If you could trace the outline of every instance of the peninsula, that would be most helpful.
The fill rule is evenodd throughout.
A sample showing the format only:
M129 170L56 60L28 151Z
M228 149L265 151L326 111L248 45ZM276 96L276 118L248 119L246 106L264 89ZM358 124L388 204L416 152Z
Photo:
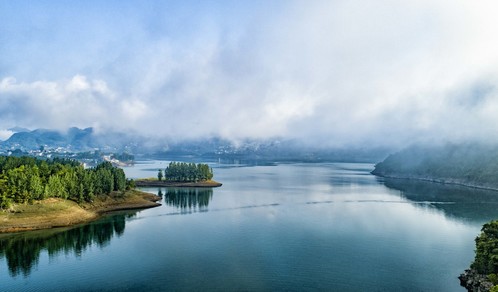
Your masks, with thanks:
M152 194L135 190L128 190L123 193L115 192L107 196L98 196L91 202L86 202L79 204L73 201L59 198L50 198L36 201L31 204L14 204L7 210L0 212L0 233L7 233L70 226L93 221L110 212L122 210L129 210L150 208L162 205L156 202L162 199Z
M60 159L44 160L31 157L12 157L0 156L0 233L50 228L74 225L94 220L106 213L112 211L147 208L159 206L160 197L133 189L133 180L127 180L122 169L115 167L109 162L101 163L94 168L84 169L82 165L76 161L67 159Z

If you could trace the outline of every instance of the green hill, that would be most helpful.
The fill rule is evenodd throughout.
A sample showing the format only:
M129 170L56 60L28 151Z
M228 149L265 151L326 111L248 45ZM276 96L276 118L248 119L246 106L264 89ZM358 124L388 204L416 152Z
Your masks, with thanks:
M383 177L413 179L425 180L429 181L493 189L498 189L498 146L485 145L479 144L448 144L441 146L413 146L405 149L397 153L389 155L385 160L377 164L371 174Z

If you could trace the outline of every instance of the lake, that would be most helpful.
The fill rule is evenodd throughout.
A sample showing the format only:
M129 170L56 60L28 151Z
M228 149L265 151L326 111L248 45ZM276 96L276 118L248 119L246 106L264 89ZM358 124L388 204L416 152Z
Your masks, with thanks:
M308 164L304 163L256 165L212 163L216 180L223 183L223 187L212 189L147 188L143 189L162 196L162 206L147 210L116 213L89 224L68 228L4 235L0 235L0 291L56 291L60 290L97 291L138 291L191 290L226 291L240 290L259 291L287 290L292 291L315 290L340 291L465 291L459 284L458 275L469 266L474 254L474 241L483 223L498 217L498 193L453 186L408 181L380 179L369 174L374 165L338 163ZM156 176L158 169L167 167L167 161L146 161L124 169L127 175L134 178Z

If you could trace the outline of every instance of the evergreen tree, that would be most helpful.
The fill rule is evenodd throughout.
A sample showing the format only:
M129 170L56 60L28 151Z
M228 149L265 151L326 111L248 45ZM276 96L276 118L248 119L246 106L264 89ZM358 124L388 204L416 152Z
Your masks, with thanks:
M66 189L63 184L61 178L57 175L53 175L49 177L48 182L45 187L45 197L57 197L65 199L67 199L68 195Z
M209 180L213 179L213 173L212 169L206 164L185 163L181 162L171 162L165 170L164 175L165 180L177 181L186 182L193 182Z
M44 188L42 182L42 181L38 175L32 175L30 179L29 186L29 191L34 199L36 200L40 200L44 198Z
M126 188L126 177L124 171L120 168L113 167L112 169L112 173L114 180L114 191L124 191Z
M80 183L78 187L77 197L77 201L78 203L82 203L85 199L85 192L84 187L82 183Z
M491 221L491 222L484 224L481 230L481 234L475 239L476 245L476 252L475 259L471 267L477 270L481 274L498 274L498 221Z
M30 157L10 157L0 156L0 209L8 208L13 203L25 203L46 198L55 197L74 200L80 203L84 201L92 201L96 195L100 195L109 194L114 191L124 191L125 189L134 187L134 181L126 179L124 171L113 166L108 162L101 163L94 168L86 169L76 161L68 159L63 159L57 158L50 160L43 160Z

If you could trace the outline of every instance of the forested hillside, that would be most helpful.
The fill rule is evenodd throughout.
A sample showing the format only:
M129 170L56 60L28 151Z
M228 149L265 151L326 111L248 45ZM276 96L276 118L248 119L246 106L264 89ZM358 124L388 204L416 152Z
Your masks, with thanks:
M79 203L85 201L89 202L93 200L96 195L109 194L113 191L124 191L127 183L123 170L112 166L109 162L100 163L96 168L84 169L81 164L73 160L63 159L43 160L30 157L12 157L0 156L0 209L8 208L13 203L24 203L53 197L73 200Z
M414 146L389 156L382 162L378 163L372 173L376 175L386 177L416 179L421 179L439 182L460 184L471 186L498 189L498 147L487 145L466 144L462 145L449 144L444 146L432 147Z

